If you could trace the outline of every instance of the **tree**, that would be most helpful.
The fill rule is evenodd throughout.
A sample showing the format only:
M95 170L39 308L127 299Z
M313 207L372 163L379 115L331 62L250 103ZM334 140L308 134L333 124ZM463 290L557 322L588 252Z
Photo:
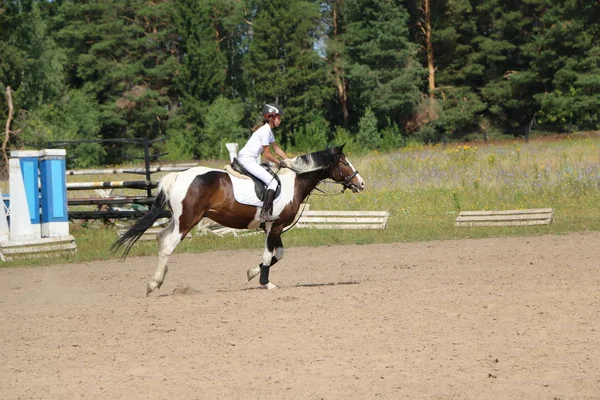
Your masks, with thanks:
M222 158L228 158L228 151L224 145L229 142L237 142L245 139L244 130L241 123L244 117L244 105L239 101L227 99L223 96L219 96L215 100L207 109L205 117L205 123L202 129L202 140L199 145L199 149L198 153L205 157Z
M408 12L399 2L391 0L346 0L344 18L346 31L343 35L346 52L350 102L355 112L361 116L369 106L376 115L382 127L390 120L403 127L411 119L420 98L420 90L424 70L419 64L415 56L417 48L408 38Z
M244 2L236 0L210 0L201 2L190 0L183 0L176 3L175 20L181 47L182 65L179 81L181 92L205 105L209 104L221 95L228 97L238 96L244 92L244 86L241 80L241 63L243 39L247 32L247 25L244 21Z
M220 154L217 147L216 154L212 147L214 139L204 136L210 129L206 129L207 113L211 112L209 106L222 96L226 98L246 98L246 89L242 74L242 59L244 51L244 39L247 35L248 25L244 19L245 2L237 0L212 0L199 2L194 0L176 1L175 23L180 42L181 66L176 81L182 104L181 114L185 124L178 121L174 127L181 142L185 136L193 156L212 156ZM221 118L238 117L222 114ZM216 104L222 104L226 99L222 99Z
M356 141L360 144L365 148L370 150L378 148L381 142L381 138L377 128L377 119L374 113L370 107L367 107L363 116L359 122L359 128L356 137Z
M346 71L346 61L345 48L342 36L345 30L343 18L344 0L331 0L323 4L324 20L327 40L323 43L326 47L327 61L330 76L336 89L335 93L334 100L337 105L336 109L333 113L335 120L341 120L342 125L347 129L350 122L350 118L348 94L348 81Z
M316 3L300 0L261 0L256 2L254 10L255 17L252 22L252 34L244 69L246 73L245 78L250 86L251 99L256 113L265 102L277 101L286 111L283 135L280 141L285 144L294 144L294 133L312 120L312 114L323 109L324 101L331 93L330 87L326 85L326 70L324 62L315 50L315 36L320 15Z
M533 95L537 103L529 115L536 115L538 122L556 125L563 128L580 125L585 129L594 129L600 127L600 118L598 111L600 104L600 49L597 44L600 40L600 28L597 22L600 18L600 2L587 2L580 4L573 2L556 3L545 0L532 1L530 12L532 39L522 50L529 63L528 68L521 79L534 79L542 86Z
M8 95L0 100L0 105L3 112L5 103L9 109L8 114L1 113L0 120L4 120L4 115L8 116L5 140L3 147L5 152L10 147L22 147L25 137L35 137L43 140L45 131L35 130L36 113L42 107L59 99L65 93L64 68L66 58L64 53L51 37L49 33L47 12L41 7L42 3L32 2L4 2L6 8L0 8L0 24L7 29L0 30L0 86ZM40 125L48 125L47 120ZM13 95L9 95L9 87Z
M173 29L172 16L173 2L168 0L149 2L134 0L126 2L93 0L85 3L66 1L59 7L55 23L57 30L56 38L67 48L71 67L69 71L69 84L75 88L80 88L94 96L100 109L101 133L102 138L144 137L153 138L165 134L168 121L177 111L178 95L173 83L179 66L178 36ZM119 157L123 150L119 148L113 157ZM110 153L107 162L115 162L110 159Z

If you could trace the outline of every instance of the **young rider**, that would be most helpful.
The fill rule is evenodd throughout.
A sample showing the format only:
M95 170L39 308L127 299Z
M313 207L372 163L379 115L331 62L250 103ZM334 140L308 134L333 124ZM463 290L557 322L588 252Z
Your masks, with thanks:
M273 132L281 123L281 117L284 113L280 106L274 103L264 105L262 113L264 119L262 124L257 125L253 129L254 132L246 144L240 151L238 155L238 160L247 171L262 181L268 186L263 201L263 206L260 217L261 221L269 221L275 219L272 215L273 202L278 183L259 163L261 154L268 160L282 167L290 167L290 161L288 157L275 140ZM277 156L283 158L280 160L273 155L270 148L271 144Z

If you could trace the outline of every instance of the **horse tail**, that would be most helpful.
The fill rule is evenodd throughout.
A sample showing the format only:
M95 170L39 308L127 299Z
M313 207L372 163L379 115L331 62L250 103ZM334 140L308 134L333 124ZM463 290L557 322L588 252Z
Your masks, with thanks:
M149 211L128 230L124 233L115 241L111 247L111 251L115 252L119 250L123 247L124 251L122 258L125 259L132 247L139 239L143 235L145 231L152 227L157 220L162 217L165 210L169 202L170 193L177 176L177 173L170 173L161 179L158 188L158 193Z
M172 189L174 185L178 175L178 173L169 173L162 178L159 183L158 190L159 194L162 193L164 194L164 202L168 201L170 198Z

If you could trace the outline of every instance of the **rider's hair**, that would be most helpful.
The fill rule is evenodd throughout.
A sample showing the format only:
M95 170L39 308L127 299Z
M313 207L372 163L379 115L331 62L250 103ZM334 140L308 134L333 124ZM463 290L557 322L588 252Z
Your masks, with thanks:
M264 125L265 124L269 124L271 120L273 120L274 119L276 115L270 115L268 116L264 116L262 117L262 121L258 123L251 128L251 131L254 132Z

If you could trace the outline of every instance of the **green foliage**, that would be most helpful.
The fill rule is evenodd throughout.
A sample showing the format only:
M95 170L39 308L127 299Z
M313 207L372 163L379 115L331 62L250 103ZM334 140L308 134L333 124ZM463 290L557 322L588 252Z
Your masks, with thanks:
M381 142L378 148L382 151L392 151L400 148L404 145L404 140L402 136L402 133L399 128L398 125L388 120L387 126L381 131Z
M297 152L304 154L325 149L327 147L328 137L328 122L322 117L317 114L314 119L299 129L295 136L296 140L296 146Z
M362 146L367 149L371 150L376 149L380 146L381 140L380 134L377 128L377 119L372 109L368 107L359 122L359 127L358 131L356 135L356 141Z
M244 69L246 82L251 82L250 97L257 110L266 102L276 101L285 109L285 130L281 139L282 144L295 144L294 133L312 120L312 114L322 109L325 98L330 95L331 90L326 84L326 66L314 49L314 37L320 12L316 3L302 0L256 0L256 14L252 27L252 39L249 46Z
M344 150L347 154L361 154L365 152L363 147L358 143L348 130L340 126L335 129L333 141L328 146L334 146L345 145Z
M594 46L589 51L584 59L579 61L572 59L567 60L563 68L556 73L554 80L556 88L553 92L539 94L534 97L540 102L541 108L540 112L536 115L538 123L550 123L565 126L581 126L590 129L597 129L600 125L600 115L598 111L600 107L600 46Z
M0 7L0 45L0 83L4 92L6 86L10 86L14 90L20 86L22 78L22 72L25 66L26 58L23 46L23 38L19 33L20 27L23 22L25 14L17 10L18 6L12 2L1 2ZM4 96L0 96L0 105L4 105ZM11 27L14 29L9 29L4 27Z
M478 129L477 123L478 117L486 108L487 104L483 102L477 94L472 92L466 87L454 87L444 90L444 99L442 102L442 112L435 124L437 130L448 135L451 138L460 139L464 134L472 131Z
M65 2L59 7L55 22L57 29L56 38L69 47L69 61L73 67L70 71L69 80L74 87L81 87L95 95L101 114L101 134L103 138L122 137L145 137L154 138L164 134L170 116L169 111L175 108L174 76L179 64L177 57L178 45L177 36L173 30L172 1L161 1L150 3L139 0L128 2L94 0L84 4L79 2Z
M244 107L242 103L238 101L228 99L220 95L208 108L204 119L205 123L200 133L201 137L199 144L198 153L205 157L218 158L228 158L228 151L225 146L226 143L233 142L239 142L244 140L244 128L240 125L244 115Z
M355 107L364 112L370 106L382 124L389 120L402 124L406 121L410 120L420 97L420 87L425 70L411 58L416 49L416 45L409 41L408 30L408 15L405 8L390 0L350 0L345 3L344 12L345 33L341 35L347 57L346 65L348 72L349 88Z
M72 90L52 106L42 106L32 113L21 116L20 124L22 128L22 134L18 137L23 143L40 148L46 147L47 142L61 140L88 140L99 139L100 125L100 114L93 99L82 90ZM84 168L104 164L105 153L101 145L96 143L86 143L69 150L69 161L70 167Z
M175 2L174 20L179 38L180 52L182 56L182 62L177 78L177 85L181 93L193 98L205 105L213 101L217 96L225 94L232 96L244 91L244 84L240 78L244 35L247 35L247 26L244 22L244 2L231 0L210 0L206 1L185 0Z
M33 8L21 30L23 37L24 44L25 61L22 71L22 82L16 93L17 101L23 108L31 110L48 103L60 97L65 88L64 83L64 65L66 61L66 56L64 50L57 46L48 33L47 22L42 16L38 4L34 3Z
M196 127L193 125L186 122L185 118L181 117L174 117L169 122L169 128L167 132L167 142L165 146L165 151L169 154L165 155L165 159L172 161L189 160L194 158L197 145Z
M50 138L79 137L118 138L167 136L169 140L160 151L169 150L169 158L224 157L221 141L243 139L241 128L251 126L263 103L277 100L287 112L278 139L284 146L302 152L319 147L340 134L358 151L375 150L389 151L402 146L403 135L418 142L445 142L523 134L531 122L556 125L550 130L597 129L600 125L600 2L529 0L525 2L503 2L499 0L459 0L431 2L433 63L437 87L428 99L423 3L388 0L328 0L320 2L305 0L160 0L149 2L138 0L55 1L5 1L0 3L0 126L7 121L6 87L12 87L15 112L11 127L14 133L8 148L38 144ZM83 148L82 164L123 162L126 155L138 155L139 149L118 147L103 154ZM68 114L64 100L84 95L90 118ZM211 115L212 105L224 99L243 105L224 118ZM377 122L364 118L370 108ZM224 121L234 115L231 125Z

